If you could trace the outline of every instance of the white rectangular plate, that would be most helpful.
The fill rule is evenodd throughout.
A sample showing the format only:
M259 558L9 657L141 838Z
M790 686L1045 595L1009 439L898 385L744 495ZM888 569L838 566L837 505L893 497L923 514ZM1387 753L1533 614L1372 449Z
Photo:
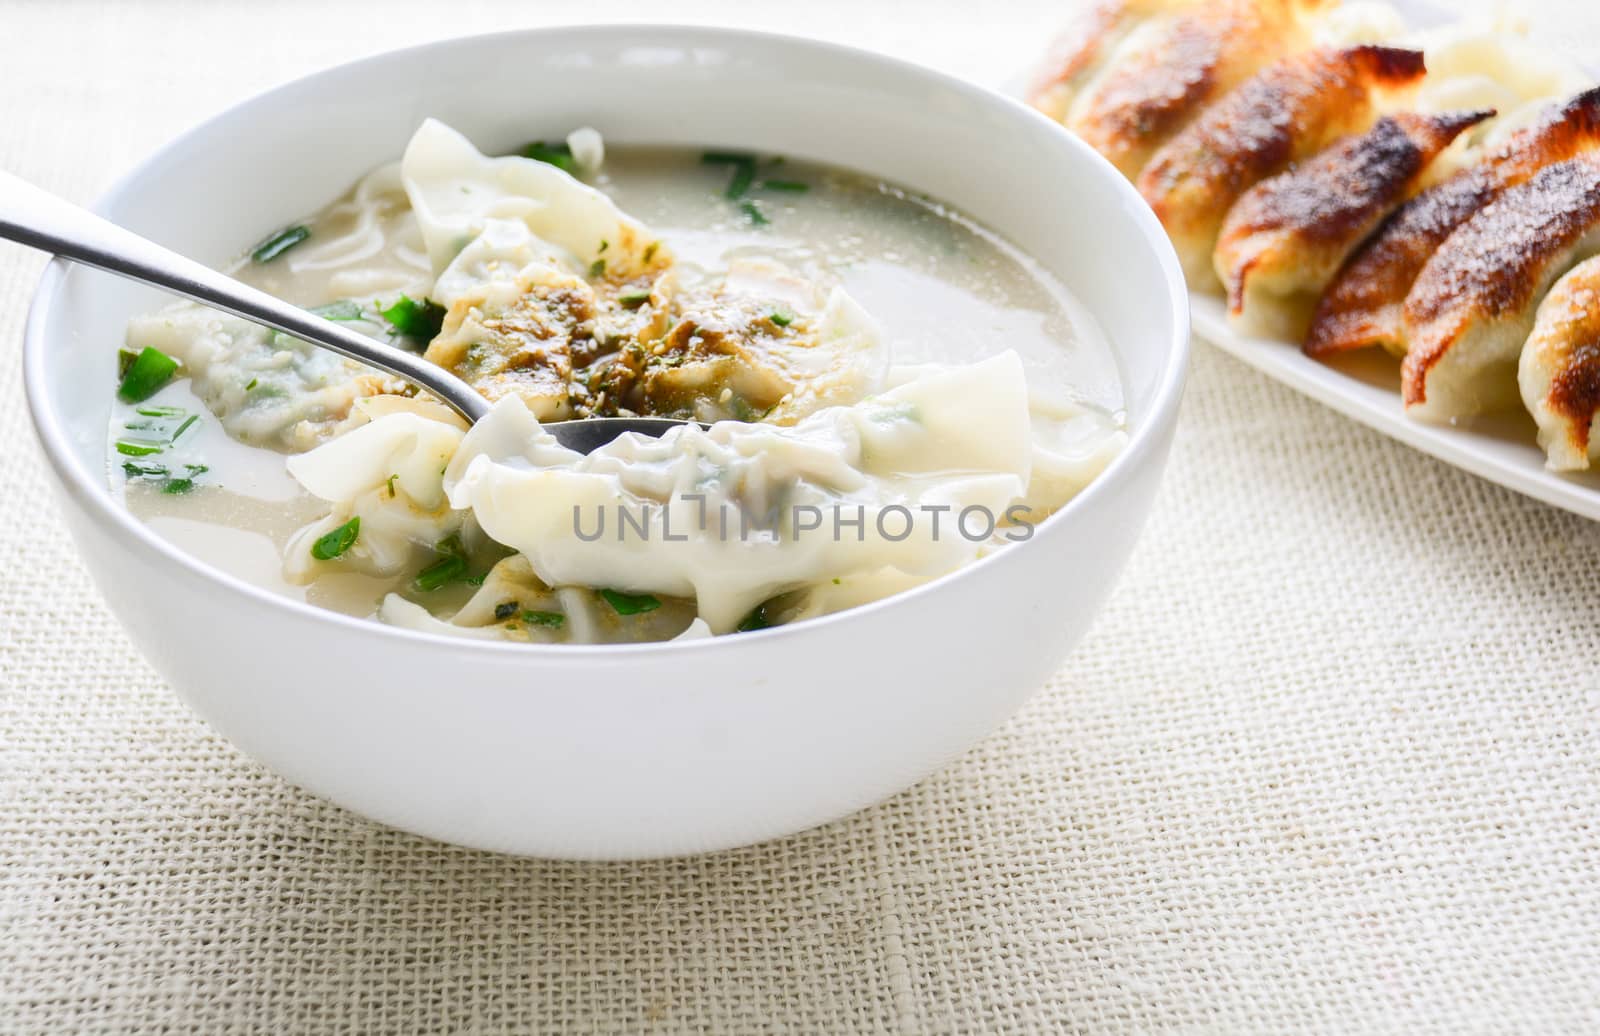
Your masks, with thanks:
M1282 383L1390 437L1462 469L1520 493L1595 520L1600 520L1600 471L1567 476L1548 471L1536 440L1534 423L1526 413L1505 414L1456 425L1429 424L1405 416L1400 398L1399 362L1380 349L1363 350L1325 363L1305 356L1296 344L1241 335L1229 327L1221 297L1190 293L1195 334Z

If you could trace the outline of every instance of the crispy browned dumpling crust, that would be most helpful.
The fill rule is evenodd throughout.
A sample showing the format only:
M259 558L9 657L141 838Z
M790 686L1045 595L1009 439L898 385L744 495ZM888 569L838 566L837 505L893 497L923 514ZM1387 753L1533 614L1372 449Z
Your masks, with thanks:
M1319 303L1303 348L1309 355L1320 356L1351 349L1382 345L1394 352L1404 352L1403 303L1421 268L1452 232L1507 188L1523 182L1544 167L1600 146L1600 90L1597 86L1555 109L1547 119L1518 133L1481 162L1463 170L1411 199L1348 261Z
M1209 104L1225 95L1278 55L1299 49L1307 41L1300 23L1304 10L1320 5L1321 0L1228 0L1200 5L1197 10L1174 17L1152 45L1122 58L1097 81L1089 86L1081 105L1074 105L1065 124L1132 179L1159 147L1198 117Z
M1421 52L1380 46L1362 46L1338 50L1320 48L1284 60L1261 72L1205 111L1191 125L1160 149L1138 178L1138 188L1167 229L1194 284L1210 280L1212 253L1226 213L1250 186L1321 150L1340 135L1365 129L1374 120L1373 92L1409 86L1420 80L1425 70Z
M1592 430L1600 410L1600 256L1586 260L1562 277L1540 305L1535 324L1520 357L1519 381L1523 400L1539 427L1539 440L1546 452L1550 467L1556 470L1582 470L1591 467Z
M1140 19L1143 13L1135 0L1104 0L1092 7L1088 14L1068 28L1053 44L1041 67L1041 73L1030 86L1028 96L1031 105L1058 121L1064 118L1076 85L1101 63L1115 46Z
M1494 337L1495 359L1514 362L1532 322L1535 303L1571 261L1573 249L1600 226L1600 159L1581 157L1547 167L1522 184L1508 189L1453 233L1426 264L1405 299L1404 316L1409 347L1402 369L1403 398L1408 408L1429 403L1429 378L1444 358L1471 338L1473 350L1488 352L1476 342ZM1509 347L1510 357L1497 356Z
M1228 297L1230 313L1237 318L1245 308L1247 286L1258 280L1268 284L1274 294L1319 293L1347 255L1411 192L1431 161L1465 129L1493 115L1490 110L1427 115L1408 113L1383 117L1366 133L1347 137L1290 170L1262 181L1248 191L1228 213L1214 257Z

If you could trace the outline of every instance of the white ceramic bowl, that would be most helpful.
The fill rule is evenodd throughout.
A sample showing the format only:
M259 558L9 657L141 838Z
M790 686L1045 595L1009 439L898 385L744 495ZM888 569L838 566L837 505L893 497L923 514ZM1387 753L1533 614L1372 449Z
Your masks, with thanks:
M541 648L433 638L328 613L260 590L183 555L129 515L107 492L106 441L117 347L129 316L164 302L155 292L56 260L43 276L25 333L26 389L39 437L59 484L66 520L108 602L157 669L225 737L302 787L387 824L465 845L531 855L582 858L652 857L727 848L791 833L854 811L907 787L990 732L1044 683L1087 627L1137 538L1160 478L1176 417L1187 358L1188 318L1182 277L1161 228L1126 182L1089 149L1039 115L1004 97L896 60L816 42L699 27L577 27L452 40L355 62L285 85L227 111L162 148L100 201L101 214L178 250L219 264L268 231L320 207L372 167L396 157L422 117L438 116L490 151L589 123L613 141L765 150L859 169L957 204L1037 258L1080 296L1116 347L1132 430L1131 445L1091 487L1022 543L940 581L873 605L787 628L706 641L654 645Z

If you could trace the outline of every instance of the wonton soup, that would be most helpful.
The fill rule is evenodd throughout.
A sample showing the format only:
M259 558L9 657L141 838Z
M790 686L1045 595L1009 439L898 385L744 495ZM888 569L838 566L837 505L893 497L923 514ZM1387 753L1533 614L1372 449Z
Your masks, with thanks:
M452 129L430 119L416 132L401 161L374 171L330 207L263 240L230 271L244 281L446 367L494 403L476 427L403 382L287 336L187 302L132 320L110 430L111 483L131 511L186 552L250 582L330 609L428 633L528 643L615 643L736 634L847 609L922 584L1021 540L1098 475L1126 442L1116 364L1099 328L1065 288L1007 242L937 201L856 174L765 155L606 147L592 129L506 157L487 157ZM635 414L693 420L656 440L628 434L584 457L559 446L543 423Z

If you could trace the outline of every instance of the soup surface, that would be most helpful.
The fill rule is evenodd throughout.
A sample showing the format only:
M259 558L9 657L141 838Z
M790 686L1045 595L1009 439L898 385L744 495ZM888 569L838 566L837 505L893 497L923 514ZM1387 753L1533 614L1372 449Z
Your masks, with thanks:
M404 165L381 168L325 209L240 258L229 272L278 296L444 363L492 398L513 397L541 419L648 411L741 425L713 444L628 448L614 458L550 462L564 472L613 478L616 500L665 500L641 472L679 471L683 455L737 483L727 498L748 509L753 480L785 499L868 502L944 500L952 480L1008 469L1026 488L1040 485L1040 448L1066 471L1048 493L1022 492L1035 523L1094 476L1122 444L1122 402L1115 361L1097 326L1068 290L1010 244L940 202L857 174L781 158L636 148L610 148L598 165L577 162L594 145L531 148L594 188L628 218L616 242L600 238L594 258L546 247L538 220L497 197L441 250L436 227L450 221L412 172L414 143ZM182 361L174 376L146 398L117 402L110 427L110 481L132 512L185 551L255 584L338 611L430 630L536 642L652 640L705 632L692 621L763 598L736 626L723 617L710 632L757 628L859 604L926 580L1015 539L1018 521L1001 519L964 552L928 551L898 566L878 555L818 546L805 566L784 566L805 550L776 536L777 573L716 603L701 569L743 565L740 554L699 553L667 564L672 573L628 587L563 583L564 558L600 550L566 535L555 557L482 506L464 506L466 473L445 477L445 496L390 473L376 500L409 502L412 525L376 528L373 517L335 554L360 506L309 491L307 471L340 440L379 440L377 429L419 420L451 425L439 408L396 414L419 406L408 389L266 331L246 332L188 304L132 322L127 350L153 349ZM903 418L948 397L951 419L965 420L959 385L1002 384L1005 372L977 378L939 374L1010 352L1020 358L1028 398L1009 405L1030 415L1033 458L1013 472L1001 461L872 466L860 434L825 427L825 413L894 398L892 415ZM789 449L852 457L849 479L774 460ZM462 282L466 261L502 224L535 244L505 244ZM479 448L478 484L496 471L525 475L529 460ZM593 284L595 318L575 333L565 305ZM571 337L571 356L539 353L553 327ZM446 463L463 448L454 428L438 454ZM380 534L416 549L383 557ZM397 471L415 436L385 456ZM521 265L520 281L506 290L500 270ZM947 450L950 437L925 439L923 452ZM690 336L681 355L667 352L674 334ZM619 557L622 573L655 569ZM447 315L425 300L455 297ZM294 477L285 456L308 458ZM637 350L643 370L619 364ZM980 419L962 437L987 435ZM515 332L515 349L493 346ZM988 496L960 496L969 509Z

